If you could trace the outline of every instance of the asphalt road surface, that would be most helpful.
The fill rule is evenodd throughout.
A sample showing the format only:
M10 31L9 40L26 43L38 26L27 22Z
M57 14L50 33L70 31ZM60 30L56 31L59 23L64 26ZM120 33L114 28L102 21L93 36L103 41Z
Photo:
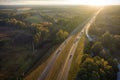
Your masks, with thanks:
M87 24L86 22L86 24L83 28L81 32L78 33L74 42L72 46L68 56L67 57L67 58L63 67L58 75L57 80L67 80L68 75L72 61L75 51L78 45L79 41L80 40L82 35L83 35L83 31L84 33L85 31L86 35L91 42L92 40L92 39L88 34L88 30L91 25L95 20L97 16L103 8L102 8L98 10L88 22Z
M81 31L82 32L79 32L72 46L68 56L66 59L65 63L61 71L60 72L59 76L58 74L58 79L56 80L67 80L68 73L69 71L73 56L74 56L75 51L77 47L77 45L81 37L81 36L85 30L86 28L87 30L89 25L90 26L96 17L97 15L100 11L101 10L97 11L97 12L92 18L88 18L82 25L81 24L79 28L78 26L69 36L60 46L59 48L58 46L58 48L55 52L53 56L46 67L45 68L42 72L38 78L38 80L45 80L45 79L52 67L58 57L62 51L62 49L63 51L66 45L70 40L72 38L72 34L73 35L79 30L80 30L81 25L82 26L84 26L84 27ZM88 25L85 25L86 24Z
M52 67L59 55L61 54L62 50L64 50L65 47L67 43L71 40L73 34L74 35L79 29L80 31L81 26L83 26L86 22L87 20L88 22L88 18L80 27L80 25L75 29L74 29L66 40L58 47L53 56L46 67L45 68L40 75L37 80L45 80L45 79Z

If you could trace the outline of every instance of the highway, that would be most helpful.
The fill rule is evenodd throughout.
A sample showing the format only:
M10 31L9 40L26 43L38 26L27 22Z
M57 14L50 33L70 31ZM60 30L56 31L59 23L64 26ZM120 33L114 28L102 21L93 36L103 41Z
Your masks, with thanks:
M64 50L65 47L67 43L71 40L73 34L74 36L75 32L76 34L79 29L80 31L81 26L85 25L85 23L90 19L88 18L84 23L83 21L82 25L80 24L77 28L73 30L66 40L60 45L54 53L54 54L51 59L50 61L40 75L37 80L45 80L45 79L52 67L59 55L61 54L62 50Z
M88 34L88 30L91 25L95 20L97 16L103 8L102 8L98 10L88 22L83 28L81 31L81 32L78 33L76 37L76 39L75 39L70 51L69 50L69 55L68 55L64 65L63 66L63 67L59 73L57 79L58 80L67 80L68 75L72 61L75 51L82 36L85 31L86 35L91 42L92 40L92 39Z
M70 36L69 38L65 40L55 52L52 58L48 64L39 77L38 80L45 80L46 77L52 67L52 66L57 58L60 54L61 52L64 48L67 43L71 38Z
M103 8L100 8L91 19L88 23L88 24L85 25L86 27L85 31L86 29L85 33L87 37L89 40L89 41L93 41L94 40L91 36L90 38L89 31L88 33L89 28L94 21L95 21L96 17L100 12Z
M96 14L95 12L95 15L91 18L92 17L88 18L82 25L79 26L83 26L85 27L81 30L82 31L78 33L76 38L75 39L75 40L67 57L64 65L63 66L63 67L59 73L58 76L57 80L67 80L68 73L70 68L73 57L76 49L79 41L83 33L86 31L84 30L89 28L87 27L90 26L96 17L98 13L99 13L101 9L99 11L98 10ZM54 64L59 55L61 54L62 50L64 50L64 49L66 45L70 40L72 38L72 34L73 35L78 31L80 30L80 27L77 27L77 28L73 30L73 31L69 36L57 49L54 53L54 54L51 59L47 66L45 68L40 75L37 80L45 80L46 78L46 77L51 69L53 64ZM89 30L86 30L87 31Z
M68 73L71 65L74 54L80 39L84 31L84 28L76 38L72 46L68 56L63 67L61 71L58 75L57 80L67 80Z

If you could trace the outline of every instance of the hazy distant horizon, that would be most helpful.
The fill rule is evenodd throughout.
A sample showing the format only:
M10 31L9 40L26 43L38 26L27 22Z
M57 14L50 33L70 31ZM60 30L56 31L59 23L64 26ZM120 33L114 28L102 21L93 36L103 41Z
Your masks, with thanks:
M120 0L25 0L27 1L21 0L11 0L13 1L9 0L0 0L0 5L120 5Z

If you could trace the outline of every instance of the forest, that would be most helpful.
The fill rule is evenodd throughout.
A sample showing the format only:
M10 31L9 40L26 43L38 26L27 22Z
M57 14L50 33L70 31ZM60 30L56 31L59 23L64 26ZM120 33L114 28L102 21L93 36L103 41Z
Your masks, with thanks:
M120 45L120 26L119 28L120 22L120 7L118 6L106 6L99 14L96 19L92 25L89 30L89 33L93 40L92 42L88 41L87 39L86 43L85 41L86 45L84 50L85 51L83 52L87 54L83 54L82 59L81 57L81 62L79 66L79 70L77 75L76 80L109 80L115 80L117 79L118 65L120 61L120 49L119 51Z

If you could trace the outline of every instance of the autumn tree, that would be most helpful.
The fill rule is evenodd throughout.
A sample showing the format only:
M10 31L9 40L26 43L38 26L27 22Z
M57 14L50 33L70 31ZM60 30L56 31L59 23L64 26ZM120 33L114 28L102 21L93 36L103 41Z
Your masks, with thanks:
M41 36L41 32L39 32L35 34L34 39L34 43L38 44L40 41Z
M87 59L84 59L83 63L80 64L80 69L78 74L76 80L115 80L114 74L115 74L111 65L109 65L108 61L104 60L104 59L97 56L92 58L93 57L88 56L88 58L85 54L86 58ZM84 55L83 56L84 58Z

